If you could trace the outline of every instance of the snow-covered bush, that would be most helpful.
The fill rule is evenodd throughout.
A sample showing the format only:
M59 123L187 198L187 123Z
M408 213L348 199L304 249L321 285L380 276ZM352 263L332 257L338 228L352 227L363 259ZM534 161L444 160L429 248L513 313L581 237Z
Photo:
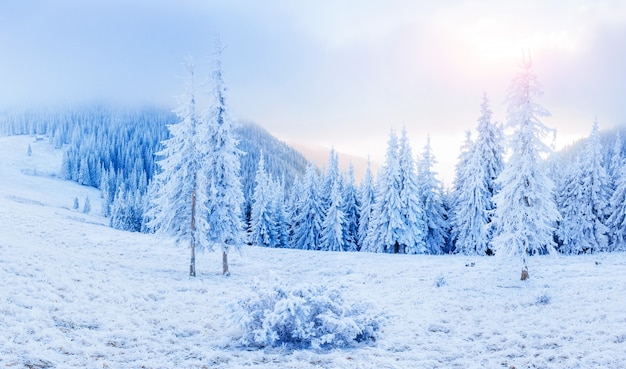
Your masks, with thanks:
M345 301L339 290L317 285L307 285L291 288L281 285L271 287L259 288L251 297L241 300L233 316L236 323L242 329L241 344L252 347L285 346L293 348L306 348L323 349L349 346L359 342L375 341L378 335L382 318L380 313L373 312L371 306L364 304L352 304Z
M546 305L550 303L551 301L551 297L545 292L544 291L536 300L536 305Z

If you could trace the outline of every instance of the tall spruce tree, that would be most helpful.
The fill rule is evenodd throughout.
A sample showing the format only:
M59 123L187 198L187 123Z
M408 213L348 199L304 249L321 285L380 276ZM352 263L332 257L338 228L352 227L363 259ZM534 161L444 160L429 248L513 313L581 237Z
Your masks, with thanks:
M401 217L404 224L404 232L399 243L404 246L405 252L411 254L420 254L428 252L426 241L428 230L426 216L421 203L418 191L418 183L415 165L411 148L405 128L403 128L401 135L399 148L398 159L400 182Z
M326 173L322 176L320 186L320 199L324 212L330 205L330 195L333 187L336 182L340 181L340 177L338 163L338 156L333 146L330 151Z
M430 137L428 137L423 153L419 161L417 179L421 205L424 211L424 217L427 221L426 246L427 252L431 254L442 254L447 244L448 234L447 215L444 206L443 200L442 185L436 177L436 173L432 169L436 161L431 148L430 141Z
M358 238L359 216L359 201L354 176L354 166L350 163L347 176L342 182L342 200L340 209L344 216L344 222L343 233L344 245L343 247L345 251L358 251Z
M469 167L474 150L473 142L471 136L471 130L465 131L465 139L462 145L455 169L455 177L453 183L453 190L450 195L451 209L449 216L450 217L451 241L454 247L454 252L461 253L466 253L466 251L460 243L457 245L459 234L463 232L463 223L465 219L461 214L464 211L465 205L463 198L466 187L465 183L469 180L468 176L473 176L472 169Z
M474 144L478 162L482 167L483 182L486 186L486 190L484 204L487 228L484 234L487 239L485 253L490 254L494 253L491 245L494 231L493 222L493 215L495 208L494 196L499 192L500 187L496 180L502 172L504 168L504 151L503 142L504 136L502 124L492 121L492 113L486 93L485 92L481 106L481 115L478 120L477 137Z
M130 221L130 206L126 201L128 197L126 194L126 190L124 186L122 186L117 189L114 201L111 207L111 214L110 218L109 223L112 228L123 230L128 230Z
M239 249L245 241L245 235L242 212L244 200L240 174L240 157L243 153L237 146L238 142L233 131L236 123L226 102L226 88L223 78L221 59L222 47L218 40L216 44L216 54L212 64L208 107L202 117L206 131L202 136L202 145L207 148L206 154L201 158L203 167L200 187L206 196L203 200L204 206L208 209L207 220L207 227L205 235L211 245L215 245L221 248L223 258L223 275L229 275L227 255L231 248Z
M519 258L522 264L522 279L526 279L528 275L527 256L555 251L553 237L555 225L559 218L553 195L553 183L549 176L541 154L551 152L551 148L541 141L544 136L554 131L541 122L540 118L550 116L549 112L533 100L542 95L542 89L533 70L530 56L522 60L522 69L513 80L508 91L507 102L507 126L515 130L512 137L511 157L497 181L501 188L494 198L496 205L495 217L497 235L494 239L495 254L506 255L513 255Z
M264 158L263 152L261 153L257 169L255 180L256 184L254 190L252 200L250 219L249 235L251 244L256 245L270 247L274 247L276 243L275 236L276 234L274 220L272 214L274 197L272 188L272 184L269 177L265 171Z
M285 206L286 222L288 239L284 247L291 248L296 248L295 243L295 237L294 233L298 225L297 219L301 219L301 211L300 206L305 188L304 181L305 176L299 176L295 178L294 182L285 202Z
M480 255L492 255L491 244L493 232L492 221L493 212L495 208L493 197L499 190L496 179L502 171L504 165L502 141L503 135L501 125L491 121L491 112L486 94L483 94L481 106L481 114L478 120L478 136L473 143L469 132L459 157L459 161L456 167L456 176L454 184L453 206L453 212L451 216L453 241L455 245L455 252Z
M471 146L465 153L467 157L462 159L463 166L457 166L457 179L461 182L456 184L455 195L453 228L455 243L455 252L471 255L486 255L489 243L489 202L488 190L484 174L484 168L480 152L475 146Z
M317 250L321 247L319 240L321 231L324 212L320 202L319 187L319 179L316 167L311 163L306 172L299 191L294 207L292 219L292 247L297 249L312 250Z
M325 212L320 233L320 249L326 251L344 251L344 246L346 242L344 238L344 229L345 225L344 214L342 210L342 200L340 185L340 181L335 181L332 186L329 198L329 205Z
M359 212L358 235L358 247L359 251L366 251L364 247L365 241L370 225L370 220L372 216L372 212L375 196L373 176L372 176L370 159L368 158L366 170L365 174L360 184L358 196L359 196Z
M469 176L472 171L468 169L471 161L471 157L474 152L474 144L472 140L472 134L470 130L465 131L465 139L461 147L457 163L455 166L455 177L453 183L453 188L456 192L463 188L468 176Z
M117 190L114 201L111 208L111 214L110 223L111 227L122 230L137 232L141 231L143 218L144 206L142 199L137 188L129 188L123 183Z
M605 169L602 164L602 148L597 120L595 121L591 133L571 170L566 175L557 197L557 201L561 215L561 219L556 233L559 241L559 251L566 253L591 253L608 250L608 236L609 230L606 224L609 212L609 198L610 186Z
M86 196L85 201L84 199L83 213L87 214L91 212L91 206L89 196Z
M270 204L273 223L274 227L272 234L275 241L274 247L278 247L282 248L289 247L289 231L287 218L285 208L284 191L284 187L282 183L278 183L271 180L274 190L272 193L272 199Z
M608 164L607 170L607 174L609 179L609 184L611 195L617 187L617 182L620 176L621 170L622 165L623 167L622 148L622 143L620 131L618 129L615 139Z
M91 185L91 178L87 159L83 158L80 162L79 170L78 175L78 180L79 184L88 186Z
M585 233L585 228L578 225L582 223L587 223L586 219L586 215L582 212L583 192L580 179L581 171L581 160L580 155L576 155L574 162L560 168L559 173L559 180L556 192L556 203L561 217L558 223L555 233L558 251L565 254L576 254L582 252L582 249L588 247Z
M398 153L398 141L395 131L391 130L388 141L385 164L379 169L375 192L375 198L374 205L369 220L369 226L367 235L363 246L363 250L372 252L391 253L405 253L404 245L401 245L403 235L406 231L402 216L402 204L400 198L400 192L401 186Z
M608 219L607 223L610 227L611 247L610 245L611 251L626 251L626 166L621 166L620 174L616 183L616 188L610 200L610 210L611 214Z
M150 206L147 212L148 221L148 227L160 233L172 236L178 244L189 242L191 255L190 262L190 276L196 276L195 255L197 246L204 248L209 247L199 230L206 231L207 209L202 201L203 195L198 181L206 174L201 169L201 160L206 154L207 146L200 144L199 135L203 133L199 128L200 122L196 109L195 73L192 59L187 59L184 65L187 73L184 94L179 98L181 105L174 111L179 119L179 123L168 125L171 137L163 142L164 149L156 154L161 158L158 162L160 170L152 182L150 192ZM110 176L115 171L109 171Z

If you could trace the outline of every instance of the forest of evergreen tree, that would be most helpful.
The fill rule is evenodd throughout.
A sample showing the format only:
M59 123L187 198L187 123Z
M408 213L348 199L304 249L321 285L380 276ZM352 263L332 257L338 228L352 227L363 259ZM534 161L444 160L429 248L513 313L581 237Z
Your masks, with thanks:
M485 95L474 141L469 130L456 166L456 178L450 189L438 182L432 167L435 159L428 144L422 154L414 158L404 128L399 141L394 130L390 133L386 162L375 177L369 168L359 184L355 183L353 172L339 173L337 153L332 151L324 174L294 149L274 138L260 126L249 123L240 124L236 129L240 149L246 153L241 159L241 178L245 199L244 213L251 244L273 247L288 247L300 249L416 253L457 253L487 255L493 254L491 242L494 230L489 227L495 206L492 196L499 190L495 180L504 167L504 133L501 125L492 121L488 101ZM104 200L102 214L110 218L112 227L133 231L146 231L144 215L148 186L156 171L155 154L168 136L167 125L176 121L175 115L164 109L115 109L99 105L51 110L8 111L0 115L2 135L44 135L56 148L64 150L61 176L67 179L100 189ZM619 129L600 132L596 122L588 138L550 156L545 163L556 186L553 196L561 216L554 234L558 251L565 253L583 253L624 250L626 242L626 182L625 153Z
M434 170L436 159L428 138L420 155L414 156L404 127L399 135L394 129L390 131L384 163L375 176L369 166L364 177L357 185L352 167L346 172L340 172L337 154L333 149L323 172L295 150L273 137L261 127L250 123L238 124L235 130L240 156L240 177L244 198L242 216L249 244L264 246L312 250L423 254L461 253L472 255L491 255L500 251L496 241L508 242L517 224L507 223L520 208L516 201L542 204L529 232L547 234L548 239L533 247L528 240L522 240L526 253L542 253L552 247L562 253L573 254L626 250L626 168L620 130L600 131L597 121L592 123L590 136L563 150L540 156L515 158L516 148L505 145L505 126L493 120L486 94L479 109L475 138L468 130L458 160L455 179L450 188L445 188ZM97 105L72 108L4 111L0 116L0 133L6 135L35 135L47 138L54 147L63 150L61 177L83 185L99 188L103 199L102 214L109 218L111 227L131 231L151 232L147 211L150 206L150 184L159 170L157 154L171 135L167 126L178 121L176 114L162 108L120 109ZM537 181L534 194L518 194L513 182L517 180L530 181L517 178L529 165L524 160L532 162L530 178ZM518 132L518 141L531 146L540 144ZM507 150L513 152L507 163Z

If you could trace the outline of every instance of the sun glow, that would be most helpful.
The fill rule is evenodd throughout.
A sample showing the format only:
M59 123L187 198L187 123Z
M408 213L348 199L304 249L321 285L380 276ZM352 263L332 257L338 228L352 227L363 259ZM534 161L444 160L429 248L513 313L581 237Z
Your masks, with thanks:
M538 32L526 36L514 35L507 35L504 33L494 33L484 34L476 33L468 38L467 42L470 49L474 50L475 56L488 62L500 62L519 59L521 52L528 49L534 53L542 53L554 51L576 51L576 43L568 34L566 30L558 33L545 34Z
M543 18L524 17L522 13L529 9L502 9L476 16L469 16L475 9L462 7L453 12L439 14L433 24L445 41L457 47L464 57L487 68L492 68L518 61L523 53L529 51L535 56L559 53L578 53L581 49L585 27L567 22L548 22Z

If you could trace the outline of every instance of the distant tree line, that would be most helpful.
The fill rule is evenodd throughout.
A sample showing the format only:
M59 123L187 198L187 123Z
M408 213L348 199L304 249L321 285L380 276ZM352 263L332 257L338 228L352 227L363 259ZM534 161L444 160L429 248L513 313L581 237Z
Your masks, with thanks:
M64 150L61 171L62 178L100 189L104 200L102 214L110 218L111 227L132 231L145 231L144 211L147 205L147 189L158 169L155 153L162 149L162 142L170 136L167 125L176 122L176 115L168 109L156 108L130 109L96 105L50 109L17 109L4 111L0 115L0 133L4 135L20 135L25 134L45 136L55 148ZM266 169L284 183L285 188L290 187L297 176L303 174L308 162L302 154L272 136L264 129L253 123L242 123L235 127L234 131L239 141L238 147L246 153L241 159L241 173L244 195L244 213L249 217L254 179L261 150L266 153Z
M475 137L468 131L458 159L455 178L451 188L444 188L433 168L437 161L428 138L421 154L414 156L404 128L398 133L391 129L384 163L376 175L368 168L360 184L356 184L352 168L344 173L339 171L337 154L332 149L325 171L321 171L294 150L253 124L241 124L233 128L240 156L239 178L244 196L241 212L247 243L261 246L333 251L427 254L460 253L471 255L491 255L499 252L524 255L541 254L554 250L568 254L622 251L626 248L626 173L622 140L617 130L601 134L596 120L588 138L556 154L542 141L552 131L540 121L550 113L535 102L541 91L529 61L524 61L522 70L512 83L508 95L506 125L493 121L487 96L483 95ZM105 200L103 214L110 218L112 227L134 231L151 231L146 213L153 204L149 188L154 178L160 171L156 155L173 136L167 126L181 121L181 116L161 109L125 110L99 106L53 110L7 111L0 115L2 134L45 134L55 147L64 149L62 176L81 184L99 188Z

